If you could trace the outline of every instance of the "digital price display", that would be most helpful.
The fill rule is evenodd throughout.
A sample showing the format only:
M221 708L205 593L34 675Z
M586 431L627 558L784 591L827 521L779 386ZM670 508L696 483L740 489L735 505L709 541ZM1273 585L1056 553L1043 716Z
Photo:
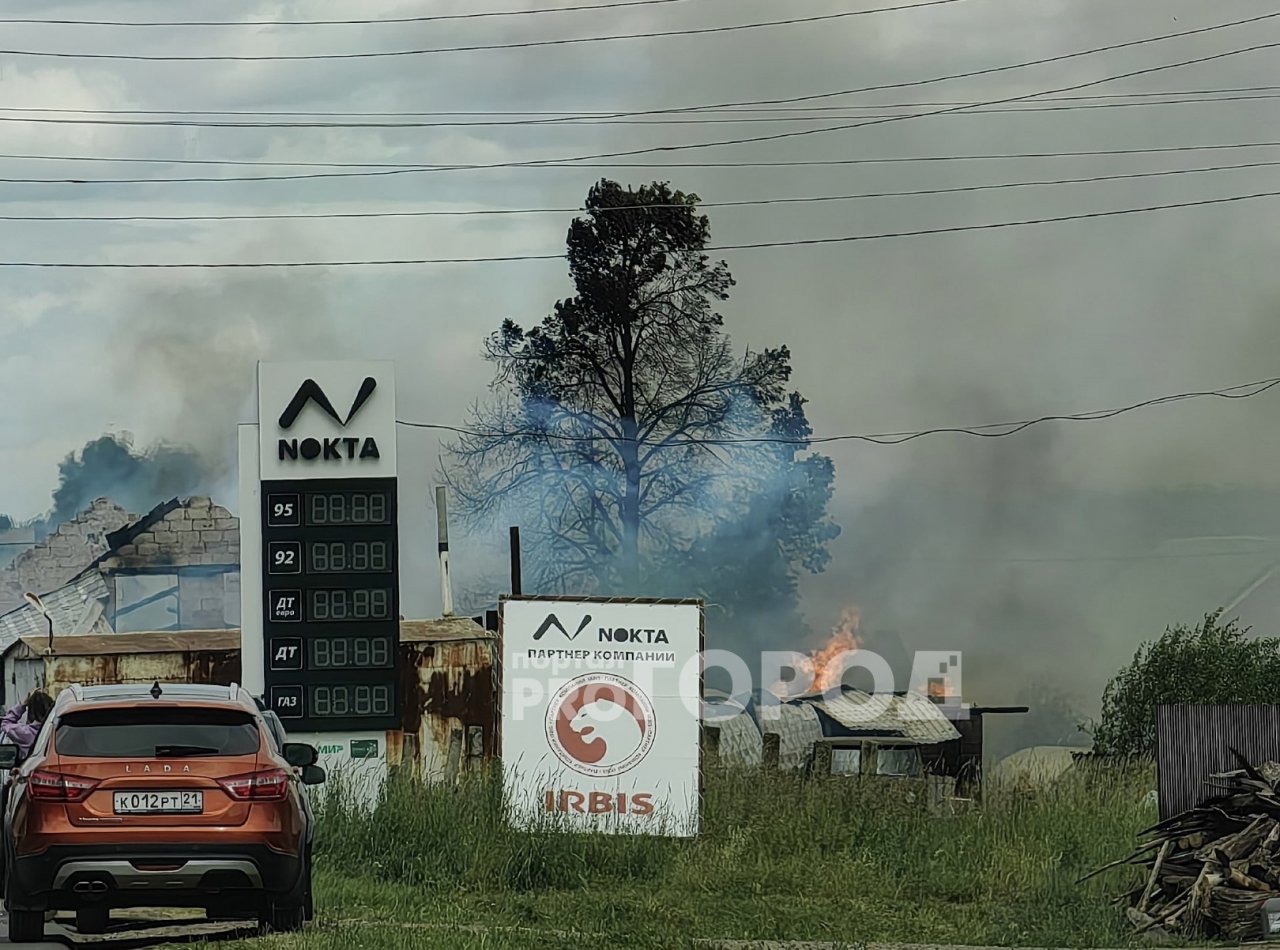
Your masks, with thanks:
M398 664L399 624L396 478L262 481L263 556L267 691L270 706L292 731L374 730L398 727Z
M335 541L314 541L308 543L306 553L308 570L313 573L385 573L391 571L391 545L386 541L361 541L339 540Z

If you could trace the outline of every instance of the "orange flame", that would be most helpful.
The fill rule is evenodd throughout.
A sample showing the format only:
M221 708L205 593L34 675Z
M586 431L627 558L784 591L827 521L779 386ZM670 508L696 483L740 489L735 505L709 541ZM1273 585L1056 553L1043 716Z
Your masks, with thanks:
M797 678L812 679L808 692L822 692L839 686L843 670L840 660L842 654L859 648L858 630L862 613L857 607L848 607L842 613L840 623L833 629L830 639L823 647L810 651L809 657L797 663ZM771 689L776 694L784 696L788 694L788 684L780 682Z

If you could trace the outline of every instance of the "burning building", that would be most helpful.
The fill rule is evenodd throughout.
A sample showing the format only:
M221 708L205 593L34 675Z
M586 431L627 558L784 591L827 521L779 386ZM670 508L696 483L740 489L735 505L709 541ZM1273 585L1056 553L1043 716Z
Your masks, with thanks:
M103 499L18 558L0 574L0 596L8 610L0 615L0 651L22 637L45 636L50 622L57 636L104 635L118 633L230 628L239 626L239 523L230 511L199 495L182 501L174 498L138 519ZM25 592L38 593L48 613L47 618L22 598Z

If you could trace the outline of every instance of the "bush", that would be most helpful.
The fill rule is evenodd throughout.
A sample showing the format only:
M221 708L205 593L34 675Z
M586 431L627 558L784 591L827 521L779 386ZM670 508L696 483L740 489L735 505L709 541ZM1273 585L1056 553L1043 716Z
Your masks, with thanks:
M1139 648L1132 662L1109 682L1103 696L1101 718L1094 731L1094 750L1100 754L1118 756L1153 755L1155 750L1155 706L1162 704L1190 703L1205 704L1271 704L1280 702L1280 640L1269 638L1245 639L1249 628L1241 629L1234 620L1220 625L1220 611L1206 615L1203 622L1193 629L1183 626L1167 629L1162 637Z

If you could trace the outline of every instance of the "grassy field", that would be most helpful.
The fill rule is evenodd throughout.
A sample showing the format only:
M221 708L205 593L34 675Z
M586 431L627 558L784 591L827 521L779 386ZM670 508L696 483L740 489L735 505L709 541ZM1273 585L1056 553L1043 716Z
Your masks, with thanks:
M383 803L369 816L329 806L317 852L317 927L302 936L272 938L243 946L320 949L355 947L678 947L704 939L780 939L858 942L877 941L1007 946L1124 946L1133 941L1122 916L1108 899L1134 879L1123 870L1077 886L1079 875L1126 852L1138 831L1155 821L1151 769L1137 768L1119 777L1075 777L1041 793L991 790L983 810L947 818L928 814L897 782L832 779L816 781L780 774L720 774L708 780L704 836L688 841L633 837L519 833L504 826L496 783L477 778L455 788L393 782Z

